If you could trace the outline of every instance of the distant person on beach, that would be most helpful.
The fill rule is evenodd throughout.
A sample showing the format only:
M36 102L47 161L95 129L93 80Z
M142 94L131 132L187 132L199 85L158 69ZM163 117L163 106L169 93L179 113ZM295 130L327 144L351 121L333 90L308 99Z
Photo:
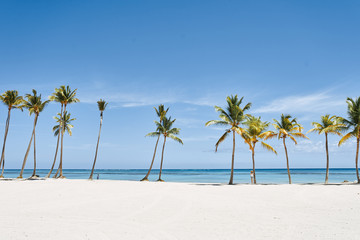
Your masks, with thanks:
M251 179L251 184L254 184L254 173L251 169L250 175Z
M99 174L97 174L97 181L99 178Z

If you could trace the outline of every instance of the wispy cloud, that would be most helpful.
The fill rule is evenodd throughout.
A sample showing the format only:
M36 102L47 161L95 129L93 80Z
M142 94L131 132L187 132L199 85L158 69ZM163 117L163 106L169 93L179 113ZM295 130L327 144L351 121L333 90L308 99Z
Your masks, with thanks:
M172 103L177 101L175 97L171 96L161 96L159 92L159 94L149 95L140 94L118 93L108 93L107 92L106 97L101 97L104 98L109 102L111 102L111 108L130 107L138 107L143 106L156 105L162 103ZM101 98L99 93L98 96L90 94L88 95L80 96L81 98L81 102L84 103L94 103L100 98Z
M317 93L308 95L296 96L290 96L277 99L273 100L268 104L253 111L255 113L285 113L283 112L289 113L298 112L296 113L303 112L322 112L326 113L328 111L332 110L337 107L345 106L346 104L343 98L338 97L331 95L327 92Z

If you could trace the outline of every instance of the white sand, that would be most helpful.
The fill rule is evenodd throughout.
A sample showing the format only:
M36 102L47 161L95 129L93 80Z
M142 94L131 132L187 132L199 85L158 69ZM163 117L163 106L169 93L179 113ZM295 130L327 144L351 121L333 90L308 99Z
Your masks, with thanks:
M115 181L59 180L49 180L45 181L0 181L0 240L23 239L45 240L54 239L70 240L83 239L185 239L310 239L360 239L360 185L333 185L329 186L317 185L241 185L229 186L225 185Z

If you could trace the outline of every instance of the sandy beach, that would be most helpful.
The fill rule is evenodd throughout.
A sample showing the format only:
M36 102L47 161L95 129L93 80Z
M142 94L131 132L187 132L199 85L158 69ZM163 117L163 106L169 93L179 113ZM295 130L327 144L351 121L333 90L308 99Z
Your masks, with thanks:
M15 239L97 239L229 239L360 239L360 185L236 185L232 186L216 184L162 183L151 182L66 180L65 180L11 181L0 181L1 196L0 201L0 239L10 240Z

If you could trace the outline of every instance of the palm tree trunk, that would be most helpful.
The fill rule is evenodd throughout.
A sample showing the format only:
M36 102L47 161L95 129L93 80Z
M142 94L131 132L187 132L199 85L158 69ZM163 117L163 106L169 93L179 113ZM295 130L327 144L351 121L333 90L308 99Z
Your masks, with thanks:
M60 170L60 161L56 172L54 176L53 177L53 178L57 178L58 175Z
M325 184L328 184L329 170L329 158L328 143L328 138L327 133L325 133L326 143L326 152L327 158L326 171Z
M357 144L356 159L356 168L357 180L359 184L360 182L359 172L358 167L358 162L359 148L359 144L360 138L358 135L357 140Z
M33 140L34 148L34 166L33 173L31 177L35 177L36 175L36 133L34 128L34 142Z
M49 172L45 178L49 178L50 177L55 165L58 151L60 136L60 131L58 135L56 149L53 163L51 168ZM63 113L63 104L61 104L61 110L60 114L62 117Z
M254 159L255 153L255 143L254 143L252 151L252 158L253 168L254 180L254 184L256 184L256 180L255 165L255 157Z
M91 173L89 179L91 180L93 179L93 175L96 162L97 157L98 149L100 138L101 131L103 118L102 114L101 112L101 117L99 131L97 143L96 149L95 156L93 164Z
M285 138L284 136L283 141L285 152L287 163L287 169L289 181L289 184L293 183L291 181L291 176L290 174L289 163L287 149L285 142Z
M62 164L63 148L63 138L64 134L62 130L61 143L60 158L59 170L58 168L59 172L60 170L59 174L59 178L64 178L62 168Z
M159 179L156 181L163 181L161 178L162 171L163 159L164 152L166 140L166 136L164 136L164 141L162 151L161 162L159 174Z
M158 139L157 139L154 151L153 156L150 167L146 175L141 181L148 181L148 178L152 169L152 168L156 154L158 143L160 138L160 134L159 133Z
M29 153L32 142L34 136L36 124L37 122L37 117L39 116L35 115L33 130L29 144L24 158L21 171L19 176L17 177L19 178L23 178L23 173L26 163L27 158Z
M63 164L62 166L63 160L63 144L64 130L65 130L62 124L61 126L61 131L60 129L61 135L61 143L60 158L60 162L59 167L60 171L59 178L64 178L62 168ZM65 103L64 107L63 116L66 111L66 105ZM63 121L63 117L62 115L62 119Z
M53 163L51 168L49 172L46 176L45 178L49 178L54 168L56 161L58 151L60 136L60 134L58 134L56 149Z
M231 171L229 185L232 185L233 183L233 179L234 165L235 149L235 132L233 129L233 145L232 158Z
M2 171L0 177L1 178L3 178L4 171L5 157L5 149L6 141L8 133L10 119L10 115L11 109L10 107L8 111L8 116L6 122L5 130L4 139L3 145L1 158L0 163L1 168L2 166Z

